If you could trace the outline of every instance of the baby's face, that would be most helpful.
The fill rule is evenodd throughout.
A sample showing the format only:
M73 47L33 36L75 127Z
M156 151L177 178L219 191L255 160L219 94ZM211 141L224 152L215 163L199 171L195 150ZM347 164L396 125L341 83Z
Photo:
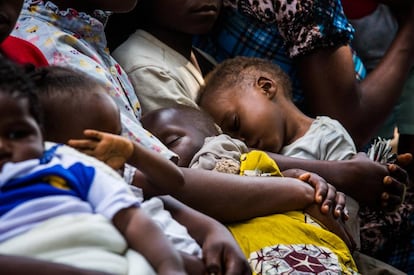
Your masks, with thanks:
M23 3L23 0L0 0L0 42L1 42L10 34L16 23L18 17L21 11Z
M183 167L188 167L195 153L199 151L203 145L206 136L199 131L176 112L170 109L158 111L148 116L144 116L141 121L144 127L160 140L166 147L178 155L179 159L177 165Z
M244 141L249 147L276 153L279 152L282 146L285 132L283 115L279 111L275 102L268 98L260 89L253 87L230 87L222 90L218 93L226 96L218 97L213 98L209 97L201 102L200 106L213 117L214 121L219 125L223 132L233 137Z
M22 98L16 99L9 95L0 93L0 172L6 162L18 162L31 159L39 158L42 154L44 149L41 131L39 125L30 113L29 108L29 104L27 100Z

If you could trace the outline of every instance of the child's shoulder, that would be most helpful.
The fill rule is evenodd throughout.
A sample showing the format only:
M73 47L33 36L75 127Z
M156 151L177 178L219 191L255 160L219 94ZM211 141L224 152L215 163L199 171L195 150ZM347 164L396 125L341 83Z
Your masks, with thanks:
M116 178L114 179L124 181L119 174L114 170L108 166L104 163L97 159L82 153L71 147L67 145L62 144L58 144L51 142L45 142L45 146L46 152L49 150L53 150L54 157L57 157L64 166L73 165L75 162L84 166L92 167L101 172L106 174L111 177Z

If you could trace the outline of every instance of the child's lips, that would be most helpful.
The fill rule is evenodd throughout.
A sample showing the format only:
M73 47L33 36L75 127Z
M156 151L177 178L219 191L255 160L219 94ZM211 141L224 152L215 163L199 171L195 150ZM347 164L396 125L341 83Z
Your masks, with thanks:
M217 6L213 5L206 5L204 6L198 7L194 9L193 8L193 12L202 13L212 12L216 13L218 10Z

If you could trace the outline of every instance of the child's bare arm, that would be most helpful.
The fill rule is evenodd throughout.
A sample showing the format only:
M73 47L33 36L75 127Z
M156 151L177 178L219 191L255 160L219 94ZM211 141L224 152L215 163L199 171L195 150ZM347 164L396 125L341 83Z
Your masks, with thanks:
M164 235L160 228L142 211L136 207L130 207L121 210L113 217L113 223L125 238L130 248L134 249L143 255L150 263L157 272L157 274L186 274L184 270L184 266L181 258L168 239Z
M69 140L68 144L73 147L104 162L115 169L120 169L127 163L137 168L145 174L150 182L156 185L159 189L169 191L174 188L184 184L183 174L179 168L172 162L166 159L159 154L148 149L141 145L121 136L102 132L94 130L85 130L84 134L87 139L79 140Z
M164 196L162 199L167 210L169 210L173 217L187 228L190 234L199 244L202 248L203 252L203 258L206 270L208 274L214 273L215 274L251 274L251 270L247 261L234 238L225 226L213 219L183 204L169 196Z

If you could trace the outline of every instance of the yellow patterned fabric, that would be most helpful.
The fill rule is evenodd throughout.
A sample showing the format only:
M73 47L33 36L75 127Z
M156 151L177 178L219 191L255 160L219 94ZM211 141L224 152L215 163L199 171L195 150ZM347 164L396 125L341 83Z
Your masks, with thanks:
M277 214L256 218L240 223L228 225L229 229L238 243L249 262L254 274L329 274L357 274L357 268L346 244L336 235L325 229L317 223L308 215L299 211L293 211L282 214ZM240 174L248 176L282 176L279 168L275 161L262 151L252 151L241 156Z
M241 223L228 225L229 229L238 243L249 262L254 274L320 274L322 271L325 274L357 274L357 269L350 252L346 245L338 236L323 228L307 222L307 215L298 211L293 211L282 214L278 214L255 218Z
M248 153L242 154L240 158L240 175L249 176L282 176L279 168L275 161L269 156L264 151L253 150Z

